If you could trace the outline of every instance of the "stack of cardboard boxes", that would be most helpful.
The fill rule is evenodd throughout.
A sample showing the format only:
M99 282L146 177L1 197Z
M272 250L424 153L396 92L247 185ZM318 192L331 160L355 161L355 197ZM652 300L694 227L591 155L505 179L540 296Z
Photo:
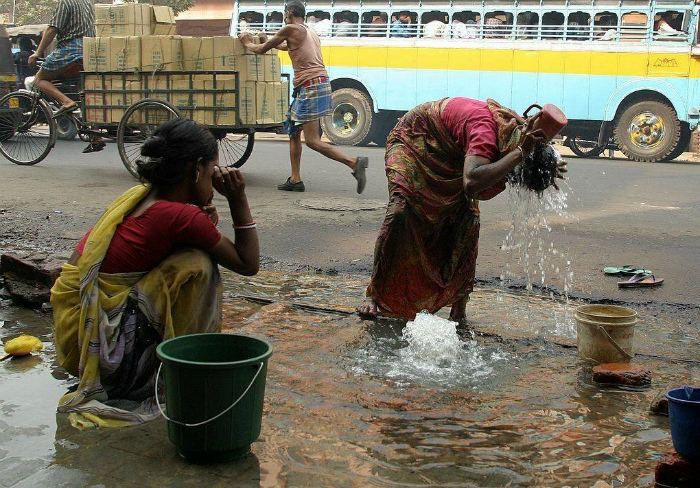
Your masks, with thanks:
M173 35L174 17L169 7L154 7L143 4L121 4L117 5L96 5L97 32L100 37L84 39L84 68L90 72L124 72L107 75L88 75L85 82L86 96L86 117L89 122L119 123L129 105L143 98L161 98L180 108L184 115L198 122L213 126L232 126L241 123L245 125L261 125L281 123L285 119L289 100L289 87L287 82L281 82L281 65L276 49L262 56L247 51L239 40L228 36L216 37L187 37ZM236 76L225 72L238 71L240 107L236 106Z

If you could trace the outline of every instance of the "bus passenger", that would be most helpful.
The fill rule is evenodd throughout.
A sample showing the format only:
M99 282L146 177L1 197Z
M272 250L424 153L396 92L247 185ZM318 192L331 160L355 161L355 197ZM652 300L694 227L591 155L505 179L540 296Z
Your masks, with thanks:
M445 37L446 25L441 21L437 19L434 19L425 24L424 29L424 38L441 38Z
M466 303L473 288L478 247L480 218L478 201L493 198L505 189L506 177L522 160L553 154L547 144L561 128L561 124L555 127L540 123L544 118L538 115L525 119L491 99L486 102L461 97L429 102L415 107L400 120L388 136L385 157L390 196L385 218L375 246L373 271L365 303L357 308L357 312L366 316L375 316L379 313L411 319L422 309L434 314L446 305L452 305L450 320L464 320ZM554 163L557 178L562 178L566 170L566 162ZM555 110L560 121L566 120L559 110Z
M368 165L368 157L351 158L321 139L320 132L320 118L332 113L331 87L326 69L323 62L320 39L314 31L304 23L305 7L300 1L295 0L288 3L285 10L285 26L272 37L257 45L253 43L253 39L247 35L239 36L245 47L257 54L263 54L275 48L289 52L294 73L292 102L287 117L285 127L290 137L291 176L283 183L278 186L278 190L304 192L305 187L300 175L301 153L302 155L301 132L303 131L307 147L349 167L357 183L357 193L363 193L366 183L366 169Z
M404 11L398 13L396 20L393 21L391 25L390 33L390 37L407 38L411 37L411 18L408 12Z
M335 26L335 37L351 37L355 35L355 29L352 23L349 19L347 15L341 14L338 18L338 20Z
M466 25L462 21L458 19L454 19L452 22L451 27L452 38L468 38L468 31Z
M661 36L674 36L685 35L685 32L680 31L675 29L670 23L672 19L672 12L663 12L659 14L660 17L658 21L656 21L654 28L655 33Z
M600 18L598 25L599 25L598 29L599 33L596 39L598 41L612 41L616 39L617 35L617 29L615 28L617 24L617 20L616 16L612 15L607 15Z

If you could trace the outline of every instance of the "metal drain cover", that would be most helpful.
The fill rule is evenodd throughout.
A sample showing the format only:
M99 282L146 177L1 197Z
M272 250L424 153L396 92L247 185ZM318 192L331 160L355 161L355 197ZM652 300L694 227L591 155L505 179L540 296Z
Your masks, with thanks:
M382 201L376 200L345 198L340 197L338 198L312 198L300 200L296 202L299 206L316 210L331 211L365 211L382 209L386 207L386 203Z

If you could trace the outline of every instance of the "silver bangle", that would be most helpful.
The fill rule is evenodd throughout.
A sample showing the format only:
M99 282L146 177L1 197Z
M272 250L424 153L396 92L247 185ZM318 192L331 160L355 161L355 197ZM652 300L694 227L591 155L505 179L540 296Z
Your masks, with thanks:
M233 226L234 230L241 230L250 229L254 229L258 226L257 225L256 223L246 225L238 226L235 225Z
M521 146L515 146L517 147L513 150L519 150L521 155L521 161L525 160L524 159L524 152Z

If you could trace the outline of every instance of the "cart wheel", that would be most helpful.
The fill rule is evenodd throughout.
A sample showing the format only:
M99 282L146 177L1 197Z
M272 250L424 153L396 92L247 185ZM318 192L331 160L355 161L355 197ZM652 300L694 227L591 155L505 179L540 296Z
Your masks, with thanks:
M43 160L54 146L56 139L56 123L51 110L46 102L34 95L27 92L18 91L6 95L0 99L0 151L7 159L16 164L23 165L34 165Z
M219 166L240 168L248 159L252 152L254 145L254 139L255 133L251 131L250 133L215 133L219 146Z
M154 99L143 99L129 107L119 123L117 134L117 143L120 156L125 167L134 177L138 178L136 162L140 157L140 149L145 140L152 135L157 127L168 121L181 116L179 110L165 101Z

